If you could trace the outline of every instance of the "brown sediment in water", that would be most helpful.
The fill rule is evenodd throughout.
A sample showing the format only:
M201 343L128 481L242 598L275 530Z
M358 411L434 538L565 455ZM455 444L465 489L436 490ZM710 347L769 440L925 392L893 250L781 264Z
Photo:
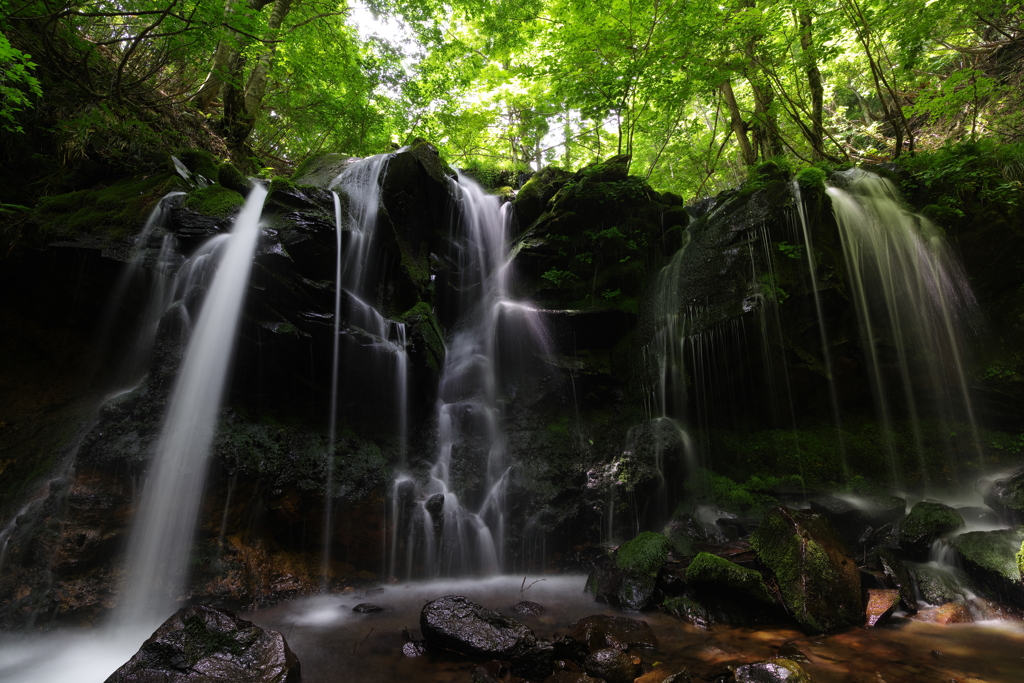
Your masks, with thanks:
M1019 682L1024 665L1024 624L1018 621L944 625L896 617L884 627L856 628L828 636L809 636L789 626L767 627L717 626L705 631L663 613L628 614L649 622L659 641L658 649L633 651L648 666L686 665L696 681L714 681L733 667L783 654L792 658L802 652L808 661L801 663L816 683L902 683L964 681L977 678L987 683ZM521 578L503 577L474 581L451 581L397 586L371 596L374 603L387 607L387 611L366 615L353 613L351 609L363 599L359 596L331 595L293 601L244 616L261 626L281 631L301 660L304 683L344 680L373 681L428 681L465 683L477 664L453 654L437 653L415 658L402 657L402 628L407 627L416 635L419 612L426 600L453 594L464 595L492 609L514 616L546 639L567 632L570 623L590 614L622 614L582 593L585 577L549 577L524 596L545 606L544 616L514 615L509 608L524 597L520 594Z

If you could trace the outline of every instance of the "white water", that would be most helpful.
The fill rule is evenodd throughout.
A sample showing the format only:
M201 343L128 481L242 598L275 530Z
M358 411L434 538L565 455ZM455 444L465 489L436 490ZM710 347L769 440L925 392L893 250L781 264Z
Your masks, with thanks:
M225 387L236 330L248 284L253 255L259 235L259 220L267 190L257 185L251 192L239 216L190 338L171 398L168 411L131 531L127 557L128 576L117 617L120 624L131 630L157 623L168 617L186 582L192 541L207 470L207 460Z
M429 577L477 575L493 575L505 568L506 496L511 466L506 460L506 442L500 426L498 395L503 360L516 364L532 352L548 353L549 344L539 311L508 296L511 274L509 252L511 208L462 175L453 189L459 205L450 233L450 256L458 267L459 320L446 348L437 401L437 453L428 480L419 487L416 505L406 541L404 576L409 577L421 570ZM487 451L483 485L472 491L459 491L452 476L456 451L473 453L482 443ZM434 496L443 496L442 514L435 518L425 505ZM397 571L395 540L388 568Z

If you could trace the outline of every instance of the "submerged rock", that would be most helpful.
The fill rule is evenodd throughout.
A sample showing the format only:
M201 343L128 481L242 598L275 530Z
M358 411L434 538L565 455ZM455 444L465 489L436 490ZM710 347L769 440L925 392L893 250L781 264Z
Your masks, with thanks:
M940 605L950 602L967 600L968 592L964 587L968 580L967 576L959 569L951 567L939 567L932 563L910 566L919 592L924 601L932 605Z
M1024 468L1020 468L1007 477L995 481L984 498L984 502L988 505L1007 522L1014 524L1024 524Z
M625 649L632 648L657 648L657 639L647 622L618 616L602 615L591 615L569 625L570 632L566 637L584 645L589 652L610 648Z
M385 611L385 608L371 603L362 603L353 607L352 611L358 613L369 613L380 612Z
M824 515L810 511L797 511L780 507L768 513L750 541L758 556L775 577L786 606L803 627L813 632L826 632L861 623L864 614L859 570L846 545Z
M299 662L280 633L262 629L226 610L202 606L191 606L180 610L162 624L133 657L107 679L105 683L174 683L222 681L242 681L256 683L298 683L301 679Z
M937 502L922 501L915 504L908 516L899 523L894 531L894 539L900 552L911 559L923 560L927 558L931 545L938 538L965 526L964 519L958 511L951 507Z
M538 603L530 601L523 600L510 607L510 610L519 614L538 616L543 615L546 611L544 607Z
M813 683L813 679L807 673L797 662L789 659L779 658L755 663L736 668L734 674L737 683Z

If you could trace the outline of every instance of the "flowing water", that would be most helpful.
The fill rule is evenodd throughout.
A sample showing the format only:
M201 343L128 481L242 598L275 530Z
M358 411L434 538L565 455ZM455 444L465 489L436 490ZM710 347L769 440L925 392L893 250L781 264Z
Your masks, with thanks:
M457 204L449 238L449 259L454 263L458 321L445 347L446 353L439 384L437 407L437 450L428 480L416 487L411 476L402 473L396 483L392 514L394 528L389 569L404 578L420 574L430 577L498 574L505 566L506 495L511 465L506 458L506 443L500 426L501 414L499 399L503 373L513 373L534 352L545 355L549 346L539 310L509 298L509 285L512 276L509 257L511 206L490 195L470 179L460 176L453 188ZM474 467L483 483L469 488L461 486L453 472ZM403 520L399 504L401 482L413 487L415 500ZM404 554L397 548L399 533L403 533Z
M170 400L168 411L131 531L127 555L128 576L123 592L123 603L119 611L119 621L128 628L157 622L167 613L182 590L187 576L192 540L207 470L207 461L229 368L235 333L247 288L252 259L260 232L259 223L266 190L257 185L251 192L239 216L191 334Z

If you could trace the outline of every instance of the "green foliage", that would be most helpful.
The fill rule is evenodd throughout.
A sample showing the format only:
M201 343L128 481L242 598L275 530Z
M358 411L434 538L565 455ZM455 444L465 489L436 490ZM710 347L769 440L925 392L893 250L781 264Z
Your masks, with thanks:
M760 288L760 292L766 300L781 304L790 296L778 284L777 278L770 272L763 272L758 277L758 281Z
M913 175L904 182L904 188L911 192L922 190L933 201L926 208L930 214L944 224L963 216L965 210L975 201L1015 211L1024 198L1024 143L1001 144L989 139L945 145L933 151L901 159L899 164Z
M1015 557L1018 567L1018 569L1022 576L1024 576L1024 542L1022 542L1020 549L1017 553Z
M788 258L798 260L803 260L805 256L804 247L801 245L792 245L785 241L783 241L778 243L778 249L782 254Z
M550 282L556 287L560 287L567 286L579 279L575 274L569 271L554 269L550 269L540 276Z
M106 188L82 191L42 198L33 213L40 224L41 233L51 239L57 236L69 237L84 234L106 235L118 239L125 237L142 226L148 214L163 195L180 187L178 177L164 175L145 178L126 178Z
M803 168L796 174L796 180L802 188L819 191L824 191L827 174L823 169L812 166Z
M778 504L778 500L768 492L781 487L803 488L804 484L801 475L787 475L781 476L762 474L756 474L750 477L746 483L740 484L727 477L703 468L692 475L686 482L687 493L696 500L713 504L730 511L760 513Z
M651 576L656 576L661 567L666 562L671 545L664 535L654 532L646 531L641 533L633 539L621 545L618 549L616 557L616 566L623 571Z
M23 130L16 115L20 112L33 106L32 96L38 97L43 94L40 83L33 73L36 66L27 54L12 46L4 33L0 32L0 127L8 131L21 133Z

